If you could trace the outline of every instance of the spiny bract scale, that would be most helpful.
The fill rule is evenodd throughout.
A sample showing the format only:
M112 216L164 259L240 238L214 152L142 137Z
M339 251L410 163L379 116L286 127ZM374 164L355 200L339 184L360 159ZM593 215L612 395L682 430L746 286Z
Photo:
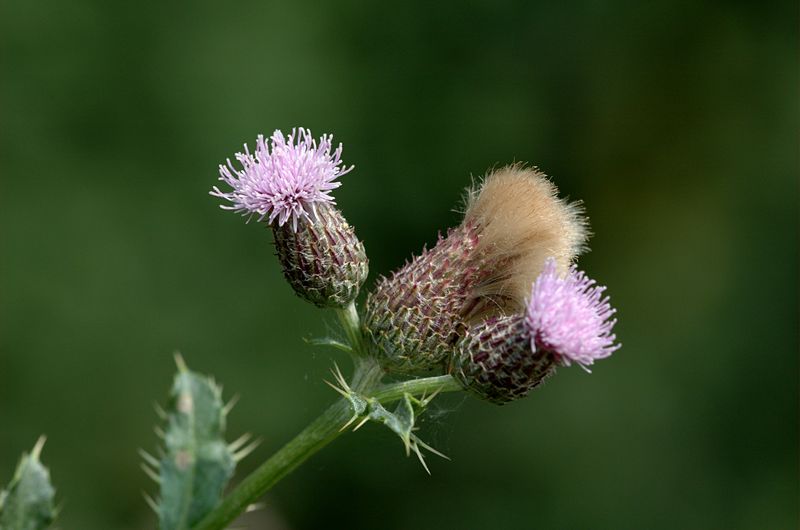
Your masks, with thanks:
M532 352L531 347L531 335L522 315L491 318L471 328L468 334L459 342L458 351L453 359L452 375L461 382L463 386L482 398L497 404L502 404L523 397L555 372L557 362L554 355L546 351Z
M480 281L480 268L474 263L473 254L478 242L478 235L472 226L460 226L452 230L432 248L424 251L390 276L381 278L366 300L364 328L372 350L386 368L401 372L414 372L442 368L453 352L457 341L466 331L465 312L469 311L469 297L472 287Z
M298 296L319 307L344 307L355 299L368 273L368 261L363 244L356 236L354 230L335 207L325 204L316 205L314 214L299 221L296 232L289 224L273 227L276 251L283 268L284 275Z

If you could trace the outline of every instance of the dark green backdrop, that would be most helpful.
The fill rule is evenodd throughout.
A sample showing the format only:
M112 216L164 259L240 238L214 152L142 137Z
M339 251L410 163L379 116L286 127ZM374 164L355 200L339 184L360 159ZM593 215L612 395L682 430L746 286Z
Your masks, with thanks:
M453 529L783 529L795 526L798 513L798 263L797 240L798 106L797 5L793 2L649 2L289 2L9 0L0 9L0 474L7 481L17 457L43 432L50 436L44 455L64 504L60 527L66 530L146 529L155 524L139 492L155 489L138 467L137 447L154 447L152 401L164 399L174 369L172 351L181 350L192 368L213 374L242 400L231 417L231 435L251 430L265 439L237 476L268 456L335 397L321 381L336 354L306 346L300 337L323 333L333 317L303 304L282 281L267 229L220 211L207 191L216 182L216 165L260 133L301 124L345 142L344 160L357 166L337 193L338 203L367 245L373 276L389 271L459 218L453 211L466 184L493 165L528 160L552 175L565 194L585 200L595 234L581 266L610 288L624 348L590 374L570 368L526 400L500 408L468 398L448 397L428 420L423 434L454 461L433 460L430 478L387 431L373 425L338 441L270 493L254 528Z

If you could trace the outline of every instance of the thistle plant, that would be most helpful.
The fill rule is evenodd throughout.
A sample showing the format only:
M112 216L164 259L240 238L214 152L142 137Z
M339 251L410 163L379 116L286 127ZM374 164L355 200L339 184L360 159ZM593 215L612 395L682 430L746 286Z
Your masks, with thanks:
M276 130L268 139L258 135L253 152L247 146L219 168L221 187L212 187L211 195L223 200L222 206L268 227L286 280L298 296L316 306L333 310L339 319L342 335L315 339L310 343L346 351L354 364L349 378L334 364L327 382L339 397L321 415L225 495L226 484L232 479L236 463L258 445L246 436L227 443L224 423L232 405L224 405L219 387L210 378L191 372L181 358L165 410L158 409L166 425L156 431L164 441L155 456L142 450L144 471L159 484L157 498L145 497L158 516L161 530L219 530L227 527L280 480L337 437L370 421L383 425L399 437L407 455L415 455L427 472L426 453L447 457L419 437L417 422L440 393L464 391L478 398L500 405L524 397L557 372L557 367L576 364L586 369L617 350L614 313L604 289L578 269L575 261L586 248L589 227L581 204L560 199L556 185L538 170L518 164L491 171L477 184L467 189L462 222L391 274L379 277L360 309L356 303L369 271L365 247L336 205L333 192L355 167L343 164L341 143L334 148L332 135L315 138L308 129L298 128L286 135ZM0 497L0 530L42 528L46 526L8 526L9 513L18 513L21 480L16 474L8 493ZM52 506L52 487L39 480L41 506Z

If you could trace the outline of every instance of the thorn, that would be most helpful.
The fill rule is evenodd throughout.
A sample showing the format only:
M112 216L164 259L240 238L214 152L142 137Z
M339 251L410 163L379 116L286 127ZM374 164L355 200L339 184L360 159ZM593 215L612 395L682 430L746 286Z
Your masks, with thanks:
M415 442L412 447L419 460L426 472L430 475L431 475L431 473L420 450L418 446Z
M175 353L174 351L174 360L179 371L183 372L187 372L188 368L180 352L176 351Z
M154 433L162 440L166 438L166 435L162 428L158 426L154 426L153 429Z
M345 389L348 393L352 391L351 390L340 370L337 363L334 362L335 373L333 369L331 371L339 384L340 384L343 389Z
M334 368L330 368L330 372L333 376L336 383L345 391L349 390L347 384L342 381L341 373L334 362Z
M30 456L32 460L38 461L40 457L42 451L47 439L45 435L41 435L38 439L31 451Z
M160 469L160 462L153 456L146 451L140 448L138 449L138 453L145 461L149 465L156 469Z
M241 461L254 451L262 442L261 438L255 440L242 449L232 455L234 459L237 462Z
M144 463L140 463L140 467L145 473L151 479L158 484L162 483L159 475L153 470Z
M58 519L60 516L67 501L63 500L62 501L58 503L58 505L54 507L53 514L54 519Z
M420 400L422 404L423 407L428 405L443 389L444 387L443 385L436 390L428 397L423 396Z
M339 430L339 432L343 431L351 425L354 421L358 419L359 416L356 414L354 414L347 423L344 424Z
M228 402L223 408L222 411L223 415L227 416L234 407L238 402L240 398L240 394L235 394Z
M361 428L366 422L370 419L368 415L363 418L363 419L360 423L356 425L353 430L354 432Z
M344 397L348 397L348 393L340 388L329 381L327 380L323 380L323 382L327 384L337 392Z
M448 456L444 454L427 444L415 436L415 442L430 452L438 456L447 460L452 460Z
M154 401L153 403L153 407L156 413L159 417L160 419L165 420L166 420L168 416L166 412L158 403Z
M247 506L245 512L248 513L255 511L264 509L267 505L264 503L255 503Z
M157 502L147 493L143 491L142 494L145 501L152 510L158 515L159 515L159 507Z
M231 452L235 452L247 443L251 439L252 435L249 433L245 433L237 439L229 444L228 443L228 448Z

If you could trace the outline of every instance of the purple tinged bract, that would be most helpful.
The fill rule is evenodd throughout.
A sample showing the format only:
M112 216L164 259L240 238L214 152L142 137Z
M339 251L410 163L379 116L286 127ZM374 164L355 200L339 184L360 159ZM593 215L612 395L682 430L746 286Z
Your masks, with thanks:
M555 260L551 258L546 261L544 269L533 285L525 317L531 333L531 343L533 351L545 350L556 354L563 364L569 365L574 362L585 368L598 359L606 358L619 348L620 344L615 344L616 336L611 332L617 320L610 317L617 311L610 305L608 296L603 296L606 287L600 286L573 265L564 277L558 274Z
M267 218L270 224L277 222L279 227L290 221L294 231L302 218L310 218L315 212L315 205L323 203L335 204L331 191L341 185L336 179L352 170L354 166L344 167L341 161L342 144L332 152L332 135L322 135L318 142L306 128L295 129L286 137L280 130L276 130L267 142L262 134L258 136L255 153L251 153L245 143L244 153L237 153L235 157L242 169L236 169L229 158L225 165L219 165L220 179L231 187L231 191L223 192L215 186L210 194L232 203L221 207L251 216L258 216L259 221Z

